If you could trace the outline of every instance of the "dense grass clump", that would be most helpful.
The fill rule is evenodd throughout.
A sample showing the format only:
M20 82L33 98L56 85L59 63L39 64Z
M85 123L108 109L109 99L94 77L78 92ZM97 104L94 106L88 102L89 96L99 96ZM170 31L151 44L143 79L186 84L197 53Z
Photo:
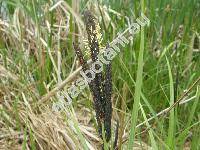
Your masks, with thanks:
M200 149L200 120L200 105L199 101L200 93L200 4L200 0L153 0L149 1L139 0L134 1L128 0L103 1L91 0L65 0L61 1L31 0L0 0L0 149L103 149L119 149ZM140 32L134 35L130 42L120 49L120 53L112 60L112 72L110 64L104 65L104 71L96 75L94 82L82 89L77 89L77 95L73 98L68 94L70 89L81 77L80 72L85 70L98 59L97 55L105 50L119 34L124 31L141 16L143 14L150 20L150 24L140 28Z

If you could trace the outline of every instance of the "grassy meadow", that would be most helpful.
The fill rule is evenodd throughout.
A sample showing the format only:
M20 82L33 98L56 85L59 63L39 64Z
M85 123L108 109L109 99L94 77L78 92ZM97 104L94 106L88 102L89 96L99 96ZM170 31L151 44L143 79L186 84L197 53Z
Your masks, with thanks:
M69 150L95 150L99 149L112 150L116 149L123 150L131 149L136 150L200 150L200 144L200 23L200 0L97 0L0 0L0 150ZM89 88L85 88L71 103L58 112L52 109L53 105L60 100L67 101L66 91L80 76L80 65L72 44L78 42L84 54L84 58L90 59L87 37L83 16L84 10L89 10L99 23L99 43L100 49L104 49L108 43L112 42L118 35L129 27L143 13L150 21L150 25L142 27L139 33L135 34L133 39L124 47L112 61L112 117L111 138L109 142L106 141L103 132L103 138L99 137L95 111L93 104L93 97Z

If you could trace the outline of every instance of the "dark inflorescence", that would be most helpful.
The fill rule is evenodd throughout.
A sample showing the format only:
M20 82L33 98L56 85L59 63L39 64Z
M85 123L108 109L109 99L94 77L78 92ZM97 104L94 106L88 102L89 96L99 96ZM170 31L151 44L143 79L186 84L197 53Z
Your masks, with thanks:
M112 108L111 96L112 90L112 81L111 66L111 62L105 66L105 73L101 72L95 74L95 78L93 80L89 85L91 91L93 96L94 105L98 127L98 131L100 135L101 139L102 137L102 124L104 127L106 141L109 141L111 136L111 128ZM97 38L96 25L94 16L92 15L90 11L86 11L85 13L84 11L84 20L88 37L88 41L92 60L93 63L97 61L98 61L99 47L99 43ZM83 70L84 71L88 68L87 64L83 57L83 55L78 45L74 44L74 48L76 53L78 57Z

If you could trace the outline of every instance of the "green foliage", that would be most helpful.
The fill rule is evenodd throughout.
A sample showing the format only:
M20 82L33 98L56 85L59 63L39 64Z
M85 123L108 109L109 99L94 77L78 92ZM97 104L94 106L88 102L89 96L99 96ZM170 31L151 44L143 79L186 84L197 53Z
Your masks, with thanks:
M117 36L116 33L123 31L128 27L128 17L130 22L135 22L142 11L149 18L151 22L149 27L145 26L139 34L135 35L133 41L124 47L112 63L113 93L113 109L115 113L120 111L119 100L123 91L122 86L126 83L128 88L127 94L124 98L126 102L124 119L126 126L126 132L129 136L127 141L123 143L123 148L127 148L131 149L137 141L141 142L145 141L147 144L155 149L180 149L185 147L189 143L191 149L198 149L199 137L200 133L199 122L200 105L199 100L199 88L193 88L189 94L185 98L186 100L194 96L193 102L189 102L183 106L175 106L167 115L163 116L157 117L157 113L172 105L183 92L190 87L196 79L200 77L200 45L195 48L199 51L194 51L194 45L200 43L200 0L151 0L147 1L139 0L117 0L113 1L105 0L100 0L99 7L104 5L113 10L108 11L110 19L107 26L105 24L106 14L98 15L105 18L99 20L103 37L103 44L106 45L108 41L112 41ZM0 23L0 67L2 66L18 77L19 81L6 80L0 75L0 99L2 91L10 92L12 101L11 105L3 105L0 100L0 121L4 122L7 128L11 127L23 131L24 140L22 146L25 150L27 138L31 138L30 141L32 149L36 149L35 133L25 124L20 119L20 113L24 97L20 94L23 92L31 106L36 105L44 95L56 87L60 82L58 78L66 79L70 73L74 71L76 66L75 55L72 45L73 39L83 35L73 36L76 35L74 23L79 21L73 13L68 9L70 17L69 26L69 32L64 38L60 38L57 34L58 29L54 26L59 24L58 19L60 16L66 19L65 12L59 13L55 9L51 11L47 11L51 6L55 5L56 1L38 0L0 0L0 8L4 5L5 9L5 13L11 25L4 30ZM89 90L85 89L78 98L73 100L71 115L76 114L72 111L78 111L79 106L89 109L92 117L91 124L95 127L95 121L93 113L93 105L91 104ZM22 40L27 38L24 26L25 19L29 20L35 32L35 36L29 37L35 44L27 59L23 42L30 44L30 40L25 42ZM79 123L74 115L72 119L80 142L84 149L88 149L86 144L87 140L79 127ZM86 7L91 1L80 0L80 12L83 12ZM51 107L53 101L57 100L58 96L52 96L46 106ZM16 15L16 9L20 9L19 16L21 25L17 26ZM183 25L183 32L180 40L178 30ZM66 0L67 4L72 7L73 0ZM145 120L144 126L138 128L137 125ZM59 60L58 51L60 52L62 61L59 66ZM139 132L144 129L150 129L146 132L142 133ZM106 143L105 148L109 149L110 143ZM41 108L33 110L39 114ZM179 39L179 46L176 47L177 39ZM12 106L12 112L6 108ZM20 33L21 38L14 37ZM7 39L3 38L6 32ZM31 134L26 135L29 129ZM41 42L41 37L46 43ZM15 122L14 127L11 119ZM147 120L152 117L156 119ZM41 6L48 6L47 9ZM112 140L115 133L113 131ZM60 66L60 75L58 72ZM70 84L64 88L70 87ZM94 5L96 1L92 1Z

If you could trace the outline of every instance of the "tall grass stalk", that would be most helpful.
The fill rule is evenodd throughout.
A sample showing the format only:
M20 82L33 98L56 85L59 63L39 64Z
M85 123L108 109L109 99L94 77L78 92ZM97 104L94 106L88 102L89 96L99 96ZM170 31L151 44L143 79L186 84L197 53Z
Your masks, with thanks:
M131 127L130 138L128 144L128 149L132 149L134 142L135 135L136 131L136 127L138 115L139 106L141 93L142 84L143 66L143 62L144 46L144 29L142 26L141 30L141 34L140 47L138 63L137 74L135 90L135 94L133 108L131 116ZM144 11L144 0L141 0L141 8L142 14Z
M168 133L167 142L168 146L172 149L174 149L175 131L175 117L174 108L172 108L170 112L169 120L169 124ZM170 86L170 105L171 107L174 103L174 90L173 79L170 65L168 60L166 56L166 58L168 67L169 76Z

